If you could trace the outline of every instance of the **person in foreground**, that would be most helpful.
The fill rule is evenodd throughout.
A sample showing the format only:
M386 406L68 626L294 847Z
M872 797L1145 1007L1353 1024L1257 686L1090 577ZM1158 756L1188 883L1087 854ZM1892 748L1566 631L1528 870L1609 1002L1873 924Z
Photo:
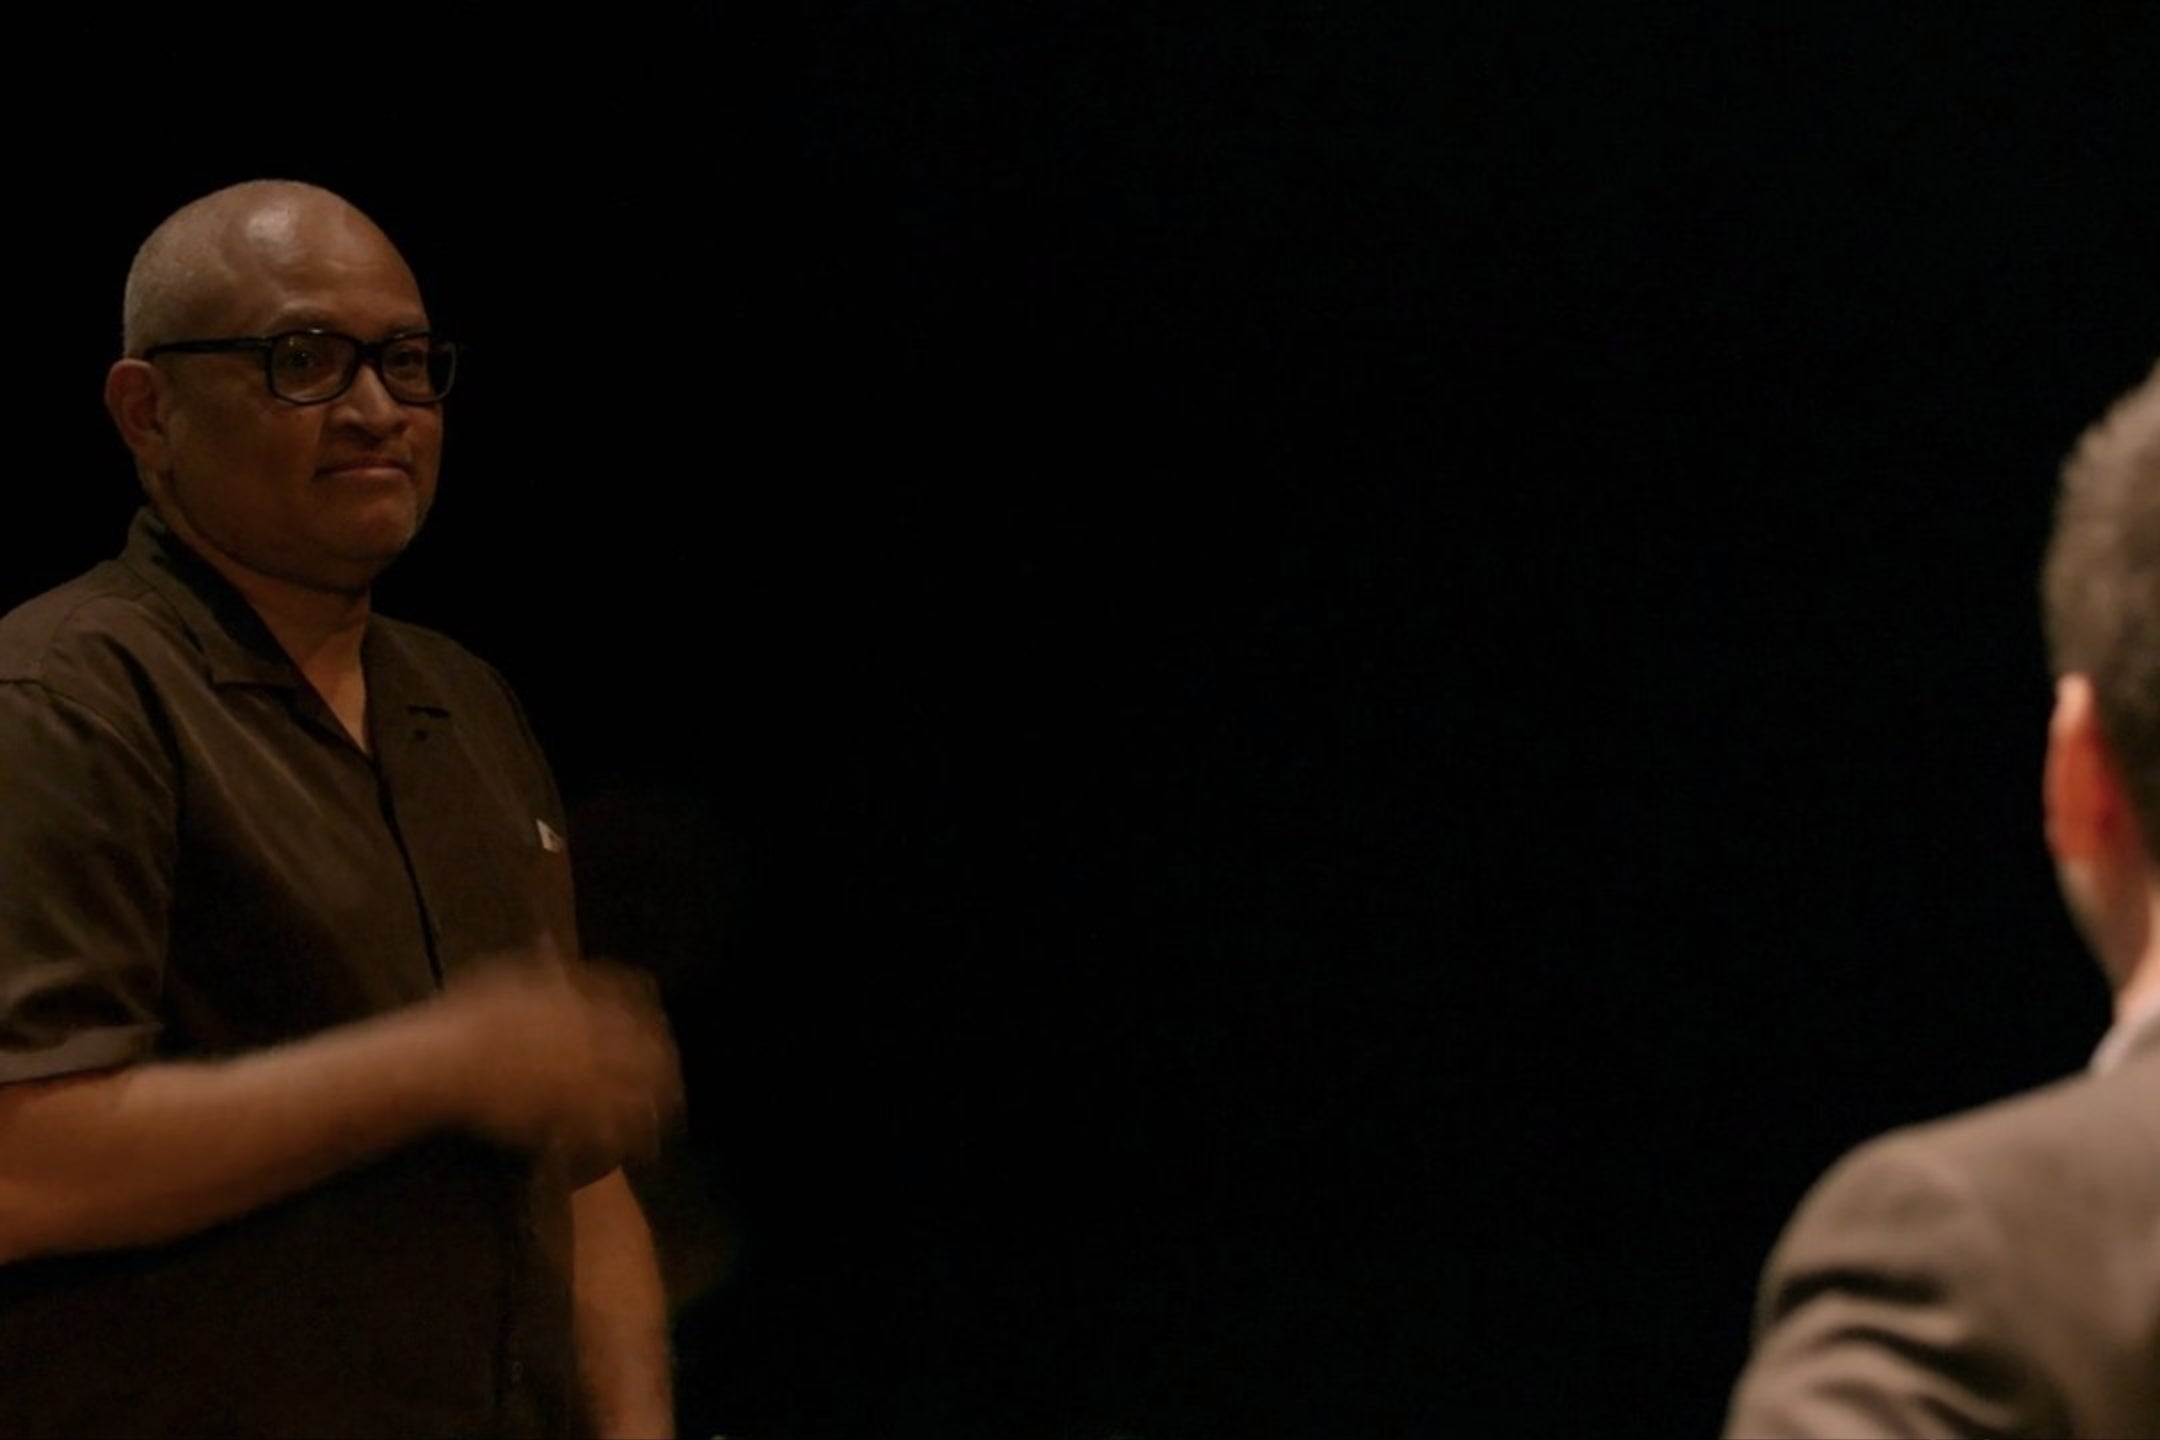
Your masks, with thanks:
M146 496L120 557L0 618L0 1356L0 1436L664 1436L673 1432L664 1298L650 1233L620 1163L654 1152L681 1101L675 1049L647 986L578 954L561 799L515 699L495 671L441 635L372 613L369 587L422 527L434 496L455 347L432 335L414 278L387 236L340 197L304 184L260 180L185 205L145 241L127 277L123 349L104 394Z
M1863 1147L1835 1167L1805 1201L1769 1261L1760 1300L1755 1350L1731 1400L1727 1436L2160 1436L2160 367L2085 436L2066 465L2042 591L2056 690L2043 779L2047 838L2067 903L2113 989L2115 1020L2087 1074L1970 1114L1896 1133Z

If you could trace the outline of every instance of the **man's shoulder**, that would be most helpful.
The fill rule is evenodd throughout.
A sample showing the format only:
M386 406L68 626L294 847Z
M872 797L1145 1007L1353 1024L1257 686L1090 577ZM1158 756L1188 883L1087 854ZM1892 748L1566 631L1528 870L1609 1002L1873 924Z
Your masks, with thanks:
M2084 1075L1948 1118L1896 1130L1851 1151L1806 1196L1771 1255L1757 1312L1757 1350L1737 1391L1728 1434L1933 1434L1955 1416L1975 1430L2002 1433L2149 1433L2160 1404L2149 1370L2153 1329L2150 1266L2160 1255L2160 1061L2150 1052L2105 1075Z
M440 630L378 612L370 617L372 641L386 661L449 686L510 694L509 682L497 667L461 641Z
M431 627L379 614L371 615L368 648L371 689L388 703L463 715L486 731L514 735L521 744L536 746L520 697L502 671L463 642Z
M147 651L166 651L189 644L186 627L152 585L120 561L106 561L79 576L26 601L0 617L0 682L31 682L65 690Z
M2149 1187L2160 1183L2160 1053L2148 1052L2104 1075L2084 1073L1972 1110L1893 1131L1859 1148L1840 1165L1840 1172L1914 1166L1967 1177L1986 1190L2011 1196L2026 1189L2059 1195L2063 1175L2088 1171L2119 1172Z
M1953 1239L1952 1214L1993 1231L2027 1233L2059 1224L2089 1229L2095 1210L2160 1210L2160 1058L2150 1055L2106 1075L2080 1075L1956 1115L1891 1131L1852 1150L1827 1172L1805 1199L1784 1242L1788 1253L1830 1236L1860 1237L1881 1229L1900 1231L1911 1240Z
M384 640L390 642L411 657L428 663L472 667L493 672L493 667L467 646L441 630L376 611L370 617L370 624Z

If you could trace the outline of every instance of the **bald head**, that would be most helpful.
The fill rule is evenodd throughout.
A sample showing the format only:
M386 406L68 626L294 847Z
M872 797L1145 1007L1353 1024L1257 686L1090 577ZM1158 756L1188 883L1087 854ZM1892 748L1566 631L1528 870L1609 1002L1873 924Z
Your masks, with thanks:
M227 187L184 205L158 226L139 248L127 277L123 308L123 354L138 357L152 345L222 332L223 311L247 274L291 257L302 247L304 232L324 226L367 233L395 254L395 248L371 220L341 197L320 187L288 180L255 180Z
M241 587L350 605L417 535L435 495L443 422L438 402L449 360L438 361L428 317L409 267L382 231L347 201L315 185L257 180L216 192L177 210L143 244L127 278L123 356L106 373L105 403L133 456L147 499L179 539ZM272 342L312 332L335 340ZM287 393L297 372L304 379L299 400Z

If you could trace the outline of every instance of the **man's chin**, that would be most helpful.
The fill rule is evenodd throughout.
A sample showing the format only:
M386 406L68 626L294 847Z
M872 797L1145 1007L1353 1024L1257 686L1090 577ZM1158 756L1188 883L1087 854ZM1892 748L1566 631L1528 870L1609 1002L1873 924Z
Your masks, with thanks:
M345 518L335 535L326 537L326 548L353 566L379 572L401 557L418 536L425 517L425 509L410 494L386 497Z
M313 589L354 597L365 595L379 576L392 567L410 546L420 530L421 513L410 504L383 504L343 516L334 528L319 529L308 546L288 549L283 558L283 578Z

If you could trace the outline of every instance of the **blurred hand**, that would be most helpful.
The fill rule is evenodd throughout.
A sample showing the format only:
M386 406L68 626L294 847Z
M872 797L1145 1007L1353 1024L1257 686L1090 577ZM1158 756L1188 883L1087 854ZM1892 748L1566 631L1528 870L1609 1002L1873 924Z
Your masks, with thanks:
M682 1092L678 1056L651 980L640 973L600 962L565 961L544 954L537 959L493 961L455 975L432 1007L432 1021L443 1027L453 1115L480 1137L530 1153L563 1171L573 1187L590 1183L626 1161L651 1159L681 1112Z

